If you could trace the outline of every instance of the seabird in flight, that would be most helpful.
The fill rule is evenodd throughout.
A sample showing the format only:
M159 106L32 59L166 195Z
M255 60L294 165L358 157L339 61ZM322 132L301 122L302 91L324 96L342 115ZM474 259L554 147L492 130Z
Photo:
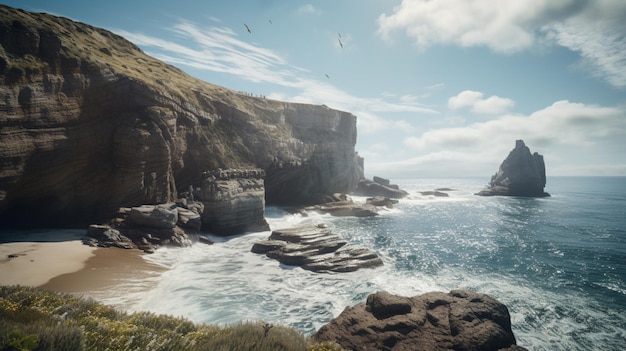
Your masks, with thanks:
M247 24L244 23L244 25L246 29L248 32L249 33L251 34L251 30L250 29L247 25Z
M338 37L338 41L341 48L343 48L344 47L342 42Z

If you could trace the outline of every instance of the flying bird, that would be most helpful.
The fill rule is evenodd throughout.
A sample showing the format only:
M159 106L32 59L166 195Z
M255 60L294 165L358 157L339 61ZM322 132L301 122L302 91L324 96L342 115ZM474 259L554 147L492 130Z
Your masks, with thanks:
M248 32L249 33L251 34L252 33L250 29L247 25L247 24L244 23L244 25L246 29Z
M324 75L329 79L330 79L329 75L327 74Z
M341 48L343 48L344 47L342 42L338 37L338 41Z
M269 21L269 24L273 24L271 19L267 20Z

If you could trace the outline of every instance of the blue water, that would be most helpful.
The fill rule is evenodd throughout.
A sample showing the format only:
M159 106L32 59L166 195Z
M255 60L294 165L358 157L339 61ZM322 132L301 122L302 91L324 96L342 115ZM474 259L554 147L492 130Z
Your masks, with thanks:
M327 323L347 306L363 302L368 295L379 290L410 296L436 290L467 289L491 295L508 306L518 344L533 350L622 350L626 339L626 178L584 178L552 177L545 189L553 195L548 198L480 197L472 195L485 185L485 179L439 179L397 180L398 184L411 194L390 210L385 210L376 218L337 218L324 215L301 216L289 214L276 208L268 208L266 213L272 229L308 224L325 223L337 233L352 243L373 249L381 255L385 263L383 267L342 274L318 274L287 266L249 251L253 243L266 238L270 232L254 233L225 239L211 236L216 242L214 246L198 245L184 249L162 249L148 259L169 268L147 292L105 297L105 301L130 308L185 316L197 322L227 324L245 320L261 320L293 326L308 335ZM440 187L453 188L448 198L421 196L419 192Z

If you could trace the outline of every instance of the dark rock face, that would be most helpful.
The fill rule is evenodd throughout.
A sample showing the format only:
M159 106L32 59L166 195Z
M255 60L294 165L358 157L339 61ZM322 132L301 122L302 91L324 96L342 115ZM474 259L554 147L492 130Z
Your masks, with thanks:
M268 240L256 243L251 250L253 253L265 254L269 257L273 258L286 265L299 266L305 269L320 273L339 272L348 272L355 271L361 268L377 267L383 264L382 260L373 252L367 249L351 247L348 243L332 233L323 226L307 226L273 231Z
M386 292L378 292L369 296L366 303L347 308L336 318L313 335L313 339L320 342L327 341L335 342L350 350L463 350L468 351L527 350L517 345L511 329L510 316L507 307L487 295L461 290L454 290L449 293L433 292L409 298L390 294Z
M408 195L407 191L401 190L396 184L390 184L390 181L387 179L374 176L372 181L364 178L360 180L352 194L358 196L364 196L375 197L380 196L395 199L399 199L404 197Z
M102 247L115 247L127 249L137 248L149 253L154 252L159 246L177 246L182 247L191 245L192 241L198 240L198 230L189 222L199 221L200 214L175 203L154 205L145 205L129 208L120 208L115 217L105 225L90 225L87 231L87 238L83 241L86 245Z
M531 154L530 150L525 144L523 140L517 140L515 147L501 164L497 173L493 175L488 188L481 191L475 195L488 196L500 195L509 196L544 197L550 195L544 191L546 180L545 166L543 156L537 153Z
M0 126L0 221L6 226L84 226L111 218L118 208L177 201L181 189L200 187L203 181L202 172L222 168L260 168L266 171L265 186L267 203L280 204L287 203L302 204L314 194L348 193L357 185L360 169L354 148L356 140L356 116L324 107L289 103L252 97L194 79L178 69L146 55L133 44L110 32L60 17L23 11L0 5Z

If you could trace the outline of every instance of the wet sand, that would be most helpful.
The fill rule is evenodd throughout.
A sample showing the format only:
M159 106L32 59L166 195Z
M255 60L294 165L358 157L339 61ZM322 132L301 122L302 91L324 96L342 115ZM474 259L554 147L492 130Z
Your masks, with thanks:
M45 241L29 241L25 240L0 244L0 285L17 285L38 287L58 292L78 294L123 307L132 305L133 301L127 301L125 293L147 291L157 283L159 277L166 269L143 259L144 252L137 250L128 250L116 248L93 248L85 245L79 240L72 240L55 242Z
M147 290L151 285L149 280L155 280L166 268L150 263L142 258L143 252L139 250L128 250L116 248L101 248L95 250L93 255L84 263L84 267L77 271L56 276L40 287L50 290L69 293L85 293L97 298L103 294L111 294L113 289L117 293L124 293L123 288L144 286Z

